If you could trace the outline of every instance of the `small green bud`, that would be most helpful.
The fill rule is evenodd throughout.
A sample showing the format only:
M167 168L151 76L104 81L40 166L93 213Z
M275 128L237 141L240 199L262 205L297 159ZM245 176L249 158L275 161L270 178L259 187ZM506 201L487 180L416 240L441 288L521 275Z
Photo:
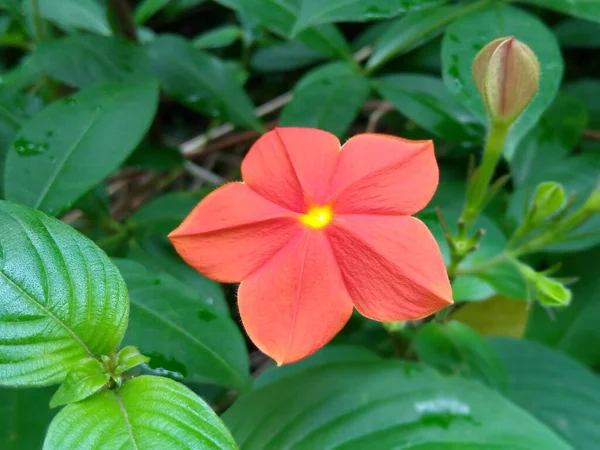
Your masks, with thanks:
M510 124L519 116L535 95L539 86L540 67L536 56L528 46L513 37L503 37L489 43L476 55L472 68L473 77L477 88L493 121L500 121Z
M523 264L519 264L519 269L521 273L532 288L536 297L542 305L553 307L564 307L569 305L571 301L572 295L571 291L558 281L549 277L543 275L535 271L529 267Z
M141 354L136 347L132 346L127 346L120 350L116 357L116 366L114 370L115 374L120 374L137 366L143 363L150 361L150 358Z
M554 182L543 182L538 185L536 189L530 211L530 220L535 224L541 222L562 209L566 202L566 194L564 189L561 184Z

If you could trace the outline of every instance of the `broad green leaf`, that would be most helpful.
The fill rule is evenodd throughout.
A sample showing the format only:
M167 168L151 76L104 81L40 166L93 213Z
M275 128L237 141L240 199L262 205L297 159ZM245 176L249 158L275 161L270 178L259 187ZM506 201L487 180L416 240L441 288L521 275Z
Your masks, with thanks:
M299 41L292 40L257 49L252 55L250 61L250 66L255 70L261 72L274 72L294 70L298 68L310 65L326 59L326 56L307 46Z
M79 401L89 397L104 387L110 379L110 374L108 374L100 361L94 358L86 358L73 366L66 375L62 383L50 401L51 408Z
M483 102L475 86L471 71L472 63L479 50L489 42L498 38L512 35L530 47L538 58L541 70L539 90L519 119L511 128L504 149L504 154L509 161L513 157L516 147L523 137L538 121L545 110L549 107L557 92L563 73L563 63L559 46L553 33L537 17L509 5L493 4L471 12L454 22L448 27L443 41L442 52L443 74L444 80L450 91L473 112L478 116L482 124L487 124L487 116Z
M565 92L583 102L587 108L589 119L589 127L596 129L600 128L600 102L594 101L600 97L600 79L583 78L572 82L565 83L564 88Z
M377 40L373 52L366 65L368 71L373 72L394 57L407 52L425 43L442 33L444 27L466 10L466 7L461 8L443 5L439 7L411 12L395 20Z
M537 5L546 8L552 9L559 12L591 21L600 22L600 4L594 0L520 0L524 2Z
M125 340L130 344L137 344L141 352L151 358L150 367L165 369L173 373L179 373L185 380L219 385L243 390L249 386L249 364L246 346L242 335L239 329L231 318L205 302L194 290L167 274L152 272L136 262L128 260L115 260L129 287L131 306L131 319Z
M75 363L84 358L111 354L117 349L127 326L129 307L125 284L117 269L104 253L88 239L67 225L38 211L6 202L0 202L0 266L0 385L41 386L60 382Z
M172 35L164 35L158 37L148 45L147 51L156 74L161 81L163 88L171 95L188 106L194 109L225 121L229 120L239 125L258 130L262 130L262 125L255 115L251 100L238 83L226 65L219 59L192 47L190 43L180 37Z
M19 62L12 68L3 72L1 76L2 86L16 90L22 90L33 85L34 83L39 82L43 77L43 73L35 60L33 52L23 56Z
M133 17L136 24L139 25L143 24L155 14L165 7L172 0L143 0L137 4L133 13Z
M182 448L216 450L236 450L237 446L227 429L206 403L185 386L169 379L149 376L142 376L127 382L118 390L106 390L84 401L69 405L59 412L50 425L43 449L48 450L130 449L175 449Z
M374 80L374 86L381 96L389 101L404 115L428 131L436 135L464 145L472 146L482 141L484 128L476 117L456 100L448 91L441 79L425 74L396 74L382 77Z
M588 149L584 144L577 154L570 154L581 139L581 134L588 121L588 116L584 106L580 101L561 95L543 117L537 127L528 134L519 146L510 164L517 187L510 199L508 214L515 222L519 222L523 216L525 203L533 197L537 185L542 182L551 181L560 183L564 186L568 198L571 194L575 195L575 208L583 204L600 180L600 157L597 146ZM575 251L592 247L600 242L600 233L593 233L600 230L600 216L595 216L582 226L572 231L566 241L550 247L551 251Z
M15 140L7 158L5 172L5 194L7 199L17 202L57 215L69 208L73 203L100 182L123 162L143 137L151 124L158 101L158 85L153 81L148 80L134 84L110 82L94 85L68 98L55 101L26 123Z
M554 31L562 47L573 48L600 48L600 24L579 19L568 19L561 22L554 27Z
M517 300L502 296L497 295L483 301L469 303L456 310L450 317L454 320L461 322L467 325L478 332L481 336L504 336L520 338L524 335L528 317L528 303L521 300Z
M509 385L506 395L518 405L527 410L545 424L553 429L575 448L579 450L596 450L600 441L600 430L597 425L600 421L600 379L597 374L590 371L576 361L562 354L537 343L519 340L494 338L490 342L508 371Z
M39 12L42 17L53 22L58 26L66 31L72 31L73 28L92 32L103 35L111 35L111 30L106 17L106 13L96 0L61 0L57 2L56 0L37 0L39 5Z
M413 342L414 348L419 360L438 369L442 373L449 375L457 375L481 381L490 387L500 390L504 390L507 382L507 375L505 370L491 345L475 331L460 322L452 321L443 325L431 322L420 328Z
M127 40L116 38L91 35L71 35L66 37L41 43L34 53L34 57L41 70L53 78L67 84L81 88L102 81L110 80L121 81L133 78L137 79L149 76L150 67L145 54L139 46Z
M294 29L294 34L312 25L336 22L359 22L394 17L407 12L433 7L443 3L448 0L405 0L401 1L395 0L330 0L326 2L319 0L300 0L301 5Z
M430 449L496 449L500 450L533 449L555 450L571 448L550 430L524 411L492 390L478 383L458 378L444 378L432 369L412 363L379 360L369 362L361 361L333 362L299 372L240 397L222 417L241 448L246 450L295 448L302 449L321 449L332 448L348 450L377 448Z
M197 48L202 49L212 49L226 47L233 44L242 38L243 31L240 27L232 25L225 25L212 29L197 36L192 41L192 45Z
M577 282L569 286L572 290L573 298L571 305L567 308L557 310L553 309L551 315L543 308L537 304L534 308L527 325L526 337L538 341L562 351L589 366L597 366L600 362L600 347L589 344L600 340L600 330L597 325L600 320L600 303L597 296L600 291L600 279L597 272L597 268L600 263L600 248L573 255L563 261L566 276L574 276L578 278Z
M226 6L234 8L243 15L247 16L279 36L285 38L291 37L293 27L299 12L301 0L227 0L227 2L222 1ZM352 59L352 53L342 33L334 25L322 25L304 30L295 38L299 41L318 52L331 57L346 59Z
M344 136L348 129L355 119L363 104L368 98L370 91L369 81L361 75L352 73L349 67L348 73L343 76L322 77L310 83L300 81L301 86L294 89L292 101L284 107L280 121L281 126L302 126L322 129L330 132L340 137ZM309 72L306 77L312 76Z
M48 387L44 388L28 389L0 388L0 416L2 420L0 424L0 447L4 450L39 450L42 446L48 425L55 412L49 409L48 405L55 388Z

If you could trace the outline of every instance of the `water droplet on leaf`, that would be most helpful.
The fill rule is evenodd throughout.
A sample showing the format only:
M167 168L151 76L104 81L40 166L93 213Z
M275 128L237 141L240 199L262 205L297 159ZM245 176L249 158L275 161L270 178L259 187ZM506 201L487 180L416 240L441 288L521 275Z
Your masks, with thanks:
M14 147L17 153L22 156L29 156L42 154L48 150L48 143L39 143L33 142L23 138L18 138L14 143Z

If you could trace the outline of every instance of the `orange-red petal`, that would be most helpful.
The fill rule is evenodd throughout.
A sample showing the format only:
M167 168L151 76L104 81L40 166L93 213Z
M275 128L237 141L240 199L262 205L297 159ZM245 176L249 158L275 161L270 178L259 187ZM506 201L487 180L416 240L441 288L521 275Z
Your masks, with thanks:
M250 273L259 268L303 229L296 214L263 198L243 183L229 183L214 191L201 201L179 227L170 233L169 237L176 250L186 262L200 272L213 279L224 282L237 282L246 278Z
M327 193L330 180L337 164L340 146L339 140L330 133L317 129L289 127L291 128L276 128L263 135L252 147L242 163L242 177L247 184L258 193L273 202L300 213L304 213L308 204L315 203L322 203Z
M293 362L308 356L323 346L338 333L350 317L353 307L345 287L336 261L332 253L329 243L322 230L307 230L282 249L268 262L240 285L238 300L242 320L247 333L258 348L281 364Z
M424 208L431 199L438 185L439 172L434 153L432 141L411 141L391 136L372 134L362 134L353 137L344 144L341 151L338 165L330 186L330 194L335 200L335 212L345 214L409 215L417 212Z
M427 227L418 219L408 216L382 216L346 215L337 217L327 231L335 255L340 267L346 287L355 306L366 317L381 321L400 321L417 319L427 316L452 303L452 293L443 259L437 244Z

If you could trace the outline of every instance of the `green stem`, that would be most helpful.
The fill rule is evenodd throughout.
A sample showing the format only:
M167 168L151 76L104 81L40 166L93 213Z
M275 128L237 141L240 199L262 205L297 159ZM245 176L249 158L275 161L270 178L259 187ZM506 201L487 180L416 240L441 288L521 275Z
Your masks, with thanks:
M42 22L39 5L39 0L32 0L32 11L33 21L35 40L39 42L43 40L44 36L43 22Z
M498 121L492 121L486 141L482 162L469 181L466 202L461 217L465 224L464 229L466 231L480 213L493 175L504 145L509 129L509 125L504 122Z

